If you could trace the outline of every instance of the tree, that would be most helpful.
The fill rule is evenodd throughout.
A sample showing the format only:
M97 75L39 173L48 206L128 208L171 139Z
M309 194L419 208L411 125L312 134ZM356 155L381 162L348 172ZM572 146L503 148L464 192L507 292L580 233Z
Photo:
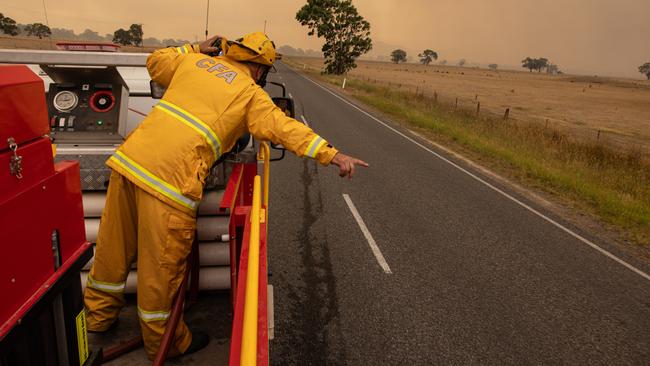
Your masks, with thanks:
M420 62L424 65L428 66L433 60L437 60L438 58L438 54L434 51L430 49L426 49L420 54L418 54L418 57L420 57Z
M458 61L458 66L462 67L466 64L466 60L463 58Z
M526 57L526 59L522 60L522 67L527 68L528 68L531 73L533 70L537 70L539 73L543 69L548 67L549 65L548 59L544 58L539 58L533 59L535 58Z
M525 59L521 61L522 63L522 67L525 68L529 69L529 72L532 72L535 68L536 70L536 60L529 57L526 57Z
M639 72L643 74L650 80L650 62L646 62L646 63L640 66L639 67Z
M302 26L307 26L309 30L308 35L316 34L319 38L323 37L325 41L322 50L325 60L325 73L342 74L356 67L355 59L372 49L372 41L370 37L370 24L359 15L351 0L307 0L307 4L302 7L296 14L296 19Z
M489 64L488 67L492 70L497 70L498 68L498 64L492 63L494 64Z
M20 31L16 24L16 21L9 17L5 17L1 12L0 15L0 31L2 31L2 33L7 34L11 36L15 36L19 34L21 32Z
M405 62L407 57L407 53L403 50L399 49L397 49L391 52L391 61L396 64L398 64L401 62Z
M143 32L141 24L132 24L128 30L121 28L114 32L112 41L119 44L124 45L142 46L143 40Z
M134 46L142 46L143 40L143 33L142 24L132 24L129 29L129 33L131 34L131 41Z
M49 37L52 33L49 27L41 23L34 23L32 24L28 24L24 29L26 33L27 31L27 36L35 36L41 39L44 37Z
M112 42L123 45L131 45L132 41L132 37L130 32L124 29L120 28L114 32L113 38Z
M545 68L548 67L548 59L544 58L540 58L535 60L536 61L535 63L537 71L540 72Z

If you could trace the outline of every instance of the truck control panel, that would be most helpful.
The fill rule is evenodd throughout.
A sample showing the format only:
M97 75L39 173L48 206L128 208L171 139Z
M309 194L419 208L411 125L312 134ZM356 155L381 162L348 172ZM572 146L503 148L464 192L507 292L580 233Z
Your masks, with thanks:
M126 115L128 111L128 88L115 67L87 68L65 67L56 67L44 66L46 72L55 82L50 84L47 96L47 100L51 135L56 143L61 144L71 143L100 144L120 143L125 135L126 129Z

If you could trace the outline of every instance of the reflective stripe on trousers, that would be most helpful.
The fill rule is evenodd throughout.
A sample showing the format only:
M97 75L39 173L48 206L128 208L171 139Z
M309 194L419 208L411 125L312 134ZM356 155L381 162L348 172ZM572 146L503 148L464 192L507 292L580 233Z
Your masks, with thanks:
M116 151L110 158L113 162L117 164L126 170L139 180L156 191L162 194L176 202L184 206L193 210L197 209L199 202L191 199L182 195L181 191L176 187L164 181L152 173L129 158L120 151Z
M157 321L166 320L168 319L170 315L170 311L146 311L142 309L138 306L138 314L141 320L145 322Z
M89 273L87 279L87 287L93 288L105 292L120 293L124 292L126 282L117 283L113 283L95 280Z

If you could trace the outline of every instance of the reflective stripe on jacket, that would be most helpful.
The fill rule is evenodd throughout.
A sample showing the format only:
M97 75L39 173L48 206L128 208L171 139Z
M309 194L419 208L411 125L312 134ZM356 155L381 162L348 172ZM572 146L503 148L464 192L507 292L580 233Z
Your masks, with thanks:
M296 155L309 157L327 166L338 151L305 125L287 116L275 106L266 92L255 84L246 65L224 57L211 57L198 52L198 46L186 45L181 47L160 49L151 54L147 61L147 68L153 80L167 87L165 95L138 127L132 132L106 164L148 192L167 203L193 215L201 199L204 182L212 165L220 155L230 150L241 135L248 131L257 139L281 144Z

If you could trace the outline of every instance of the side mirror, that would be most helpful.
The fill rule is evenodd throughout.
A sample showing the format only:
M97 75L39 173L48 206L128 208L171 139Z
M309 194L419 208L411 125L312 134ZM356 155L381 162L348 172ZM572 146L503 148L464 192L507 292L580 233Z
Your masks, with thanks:
M275 105L281 109L288 117L295 118L295 112L294 103L293 99L284 97L273 97L272 99Z
M275 105L283 111L288 117L295 118L295 110L294 103L293 99L284 97L274 97L272 99ZM276 161L281 160L284 158L286 150L282 145L271 143L271 148L277 150L281 150L281 157L269 159L272 161Z
M161 99L165 93L166 91L166 87L152 80L150 80L150 87L151 97L154 99Z

